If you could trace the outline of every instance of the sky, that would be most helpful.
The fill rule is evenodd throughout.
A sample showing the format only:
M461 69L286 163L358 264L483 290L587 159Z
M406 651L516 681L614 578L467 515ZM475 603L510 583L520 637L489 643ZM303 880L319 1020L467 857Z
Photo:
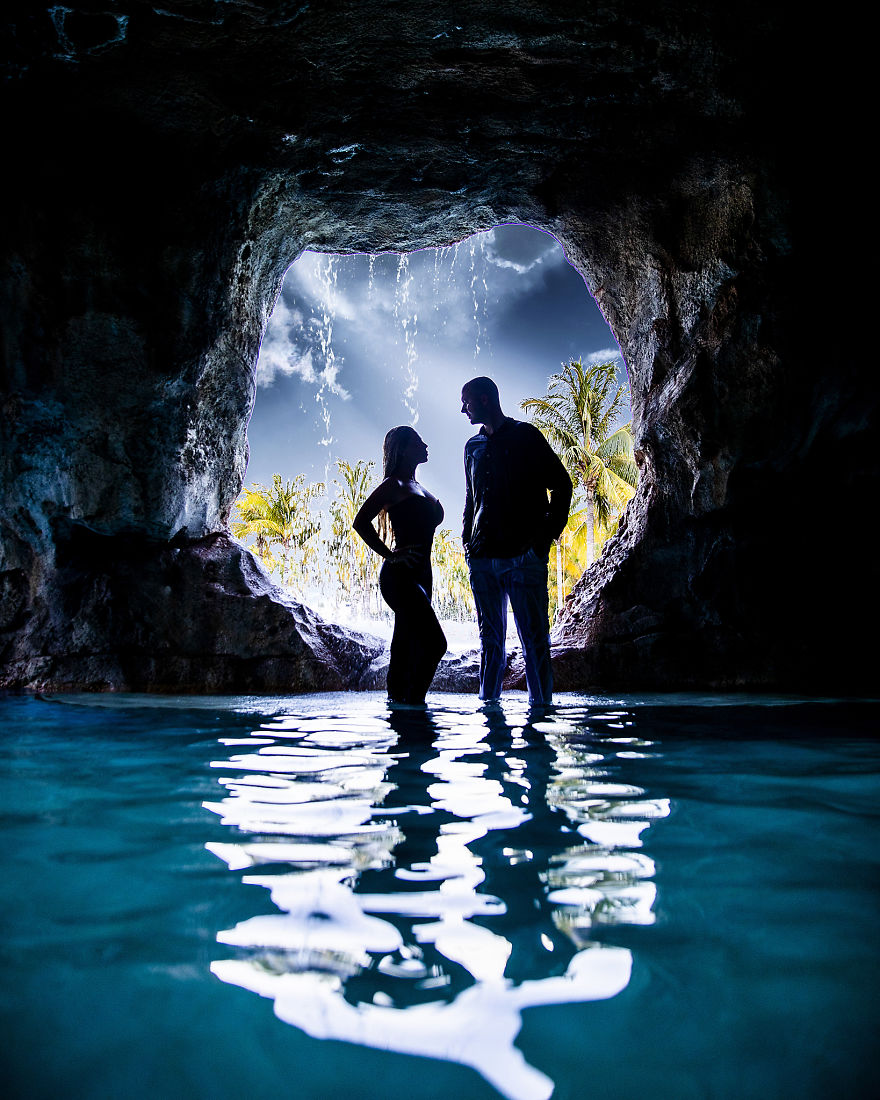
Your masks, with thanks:
M274 472L287 479L304 472L310 482L335 476L335 460L373 459L380 480L382 441L389 427L413 424L429 447L429 460L417 470L417 479L442 501L446 514L443 525L459 535L464 498L463 447L474 430L460 410L460 388L469 378L485 374L497 381L504 413L522 420L521 400L545 394L549 377L571 358L604 362L616 360L624 378L621 352L580 274L568 262L559 243L547 232L520 225L502 225L454 245L407 254L339 255L305 252L289 269L262 343L257 369L257 394L249 430L250 460L244 484L270 483Z

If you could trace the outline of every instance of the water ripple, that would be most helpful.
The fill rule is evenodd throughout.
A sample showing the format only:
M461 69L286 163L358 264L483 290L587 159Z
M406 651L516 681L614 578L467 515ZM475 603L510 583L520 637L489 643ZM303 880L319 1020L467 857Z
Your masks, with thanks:
M554 1083L515 1048L523 1008L612 998L627 986L633 962L629 950L590 938L594 925L653 923L656 892L653 861L642 850L646 829L670 812L669 800L626 781L627 759L649 757L651 744L626 735L628 712L568 711L533 722L517 707L469 710L459 707L374 715L276 716L245 738L219 739L226 755L210 763L220 771L218 799L203 803L231 832L230 841L206 845L233 872L244 872L242 884L265 888L278 912L254 916L216 934L230 954L211 964L217 978L273 1000L276 1016L313 1036L448 1060L472 1067L509 1100L544 1100Z

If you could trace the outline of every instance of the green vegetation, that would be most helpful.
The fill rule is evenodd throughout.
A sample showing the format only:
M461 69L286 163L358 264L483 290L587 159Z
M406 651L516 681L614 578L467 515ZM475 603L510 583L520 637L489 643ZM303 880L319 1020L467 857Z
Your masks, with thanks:
M438 618L442 620L475 621L475 610L467 565L460 536L453 536L450 529L440 529L436 532L432 548L433 602Z
M324 493L324 483L305 484L305 475L299 474L291 481L284 482L280 474L274 474L272 487L255 484L244 490L236 503L237 517L231 524L232 533L238 538L254 537L254 550L270 571L278 573L280 582L301 593L306 585L309 568L315 559L317 549L315 542L321 526L310 511L310 504Z
M391 613L382 600L378 580L380 562L351 528L355 515L377 482L372 461L359 460L354 463L336 461L338 476L332 480L333 494L330 500L323 482L306 484L304 474L286 482L276 473L271 486L253 484L242 492L236 503L230 530L238 539L247 540L268 571L300 597L337 612L342 607L354 618L391 620ZM434 604L439 618L471 622L475 613L461 541L446 528L436 532L432 553L434 580Z
M341 478L333 480L337 495L329 504L331 536L327 545L329 562L344 600L352 612L364 618L374 617L370 609L375 599L375 617L381 617L382 606L378 585L378 569L381 564L352 528L353 519L375 485L372 471L375 464L371 461L359 460L353 465L340 459L336 464Z
M638 476L634 457L631 424L615 427L621 413L629 407L629 386L618 381L616 364L612 362L587 367L579 360L572 360L550 378L546 396L525 399L521 406L545 436L568 470L575 489L568 523L557 543L556 575L551 586L551 606L561 608L566 592L596 559L606 541L616 530L620 516L634 494Z

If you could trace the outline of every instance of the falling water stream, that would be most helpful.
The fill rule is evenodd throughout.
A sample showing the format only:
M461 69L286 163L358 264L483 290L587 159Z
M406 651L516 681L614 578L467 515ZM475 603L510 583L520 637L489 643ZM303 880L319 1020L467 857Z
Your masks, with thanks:
M323 256L315 266L316 275L323 292L318 299L318 311L312 315L311 323L314 329L316 347L319 352L321 365L318 376L320 380L315 392L315 400L319 408L319 416L323 426L323 436L319 441L320 446L327 448L326 469L330 465L334 440L331 429L331 407L328 400L328 391L335 389L337 376L342 363L338 357L333 345L334 300L336 293L338 278L337 258L332 255Z
M402 330L404 346L404 358L401 365L402 375L402 401L409 415L411 427L418 425L419 415L417 396L418 382L417 362L418 314L410 306L409 297L412 281L407 254L401 254L398 259L394 305L394 318Z
M488 233L479 233L462 242L432 250L431 325L424 324L413 296L414 274L410 254L370 254L365 257L345 257L332 254L305 252L297 262L307 273L311 293L307 307L309 314L301 338L309 349L318 419L322 431L321 446L328 448L329 461L333 459L332 396L344 399L342 376L345 361L334 346L334 330L341 293L340 274L348 265L366 260L366 292L368 301L372 301L380 283L384 296L390 291L389 313L393 320L393 333L402 353L395 357L401 403L413 427L419 422L419 360L423 341L431 339L429 328L433 326L447 327L448 319L442 316L444 304L452 286L461 278L466 286L470 317L456 317L456 324L472 328L474 360L491 352L488 329L489 290L485 272ZM460 255L467 257L467 270L461 270ZM419 278L424 279L426 273L420 269Z

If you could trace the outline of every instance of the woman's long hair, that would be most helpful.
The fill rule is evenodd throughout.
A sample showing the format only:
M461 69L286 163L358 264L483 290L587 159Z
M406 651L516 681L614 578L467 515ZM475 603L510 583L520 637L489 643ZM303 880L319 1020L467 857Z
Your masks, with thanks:
M400 464L401 458L403 452L416 434L415 430L409 426L398 426L389 430L384 438L383 449L383 478L388 478L395 475Z
M400 464L402 454L411 441L413 436L417 434L413 428L405 425L392 428L386 434L383 444L383 479L395 476ZM382 508L377 518L378 522L378 530L380 538L387 543L389 538L390 527L387 510Z

